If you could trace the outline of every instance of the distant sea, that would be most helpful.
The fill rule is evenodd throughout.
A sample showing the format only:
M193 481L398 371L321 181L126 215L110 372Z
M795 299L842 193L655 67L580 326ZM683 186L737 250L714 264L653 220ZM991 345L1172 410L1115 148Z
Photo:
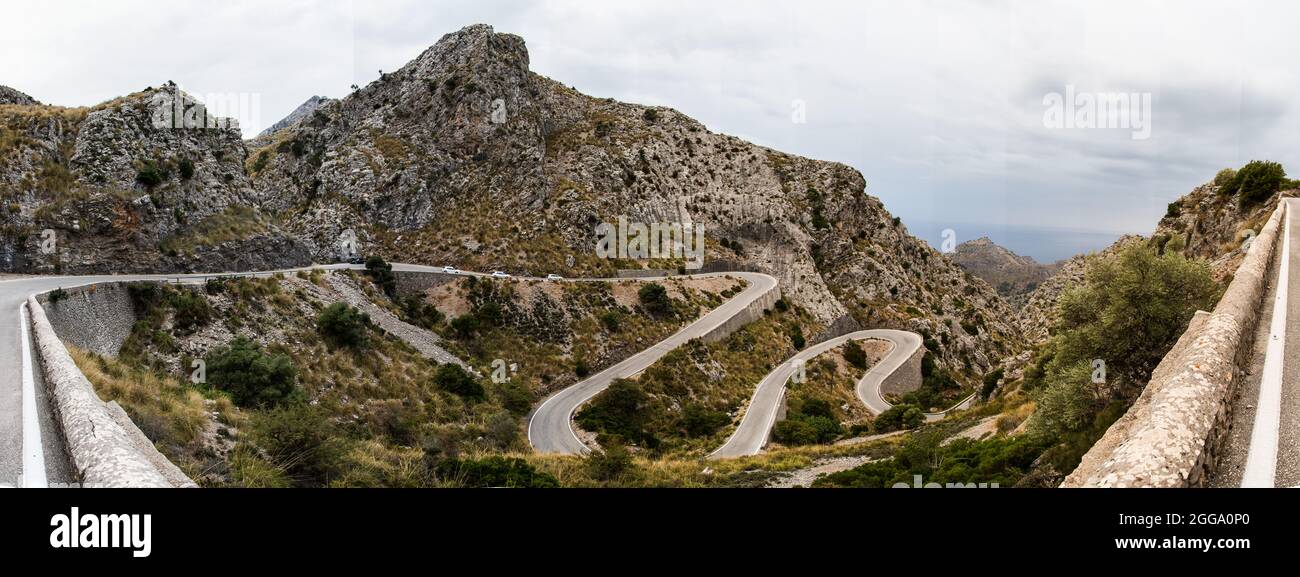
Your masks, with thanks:
M957 244L986 236L997 244L1023 256L1030 256L1040 263L1049 264L1077 255L1104 249L1121 237L1124 233L1088 231L1054 228L961 223L903 219L903 223L912 235L926 241L934 247L941 250L944 230L951 229L955 234Z

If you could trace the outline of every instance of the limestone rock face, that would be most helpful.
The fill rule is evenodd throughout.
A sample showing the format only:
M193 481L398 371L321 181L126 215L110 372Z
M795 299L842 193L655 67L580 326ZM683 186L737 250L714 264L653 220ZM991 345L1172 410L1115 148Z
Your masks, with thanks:
M309 117L322 105L330 101L330 99L320 96L313 96L284 118L259 133L258 138L260 139L272 136L276 133L284 129L294 125Z
M28 272L167 272L213 267L217 270L235 270L241 262L285 266L309 263L310 253L279 232L269 216L258 212L244 167L246 151L238 130L211 119L185 125L184 109L194 110L195 101L169 84L123 97L92 108L68 108L30 104L0 105L0 226L0 270ZM231 259L211 259L213 255L230 254ZM179 102L182 114L169 116Z
M1296 191L1285 191L1258 204L1242 207L1235 196L1208 182L1171 204L1171 210L1159 223L1153 237L1161 241L1184 245L1184 254L1210 260L1218 278L1222 280L1235 271L1244 259L1250 242L1258 234L1277 206L1279 197L1296 195Z
M7 86L0 85L0 105L37 105L40 103L26 94Z

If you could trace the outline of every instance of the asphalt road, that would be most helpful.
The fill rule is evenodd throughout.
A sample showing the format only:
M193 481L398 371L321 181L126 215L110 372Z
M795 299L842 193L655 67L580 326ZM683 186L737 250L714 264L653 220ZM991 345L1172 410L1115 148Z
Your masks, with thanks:
M1240 474L1239 485L1243 487L1300 487L1300 260L1296 259L1300 252L1300 199L1282 199L1287 204L1278 261L1270 290L1272 301L1260 321L1263 326L1256 333L1256 352L1263 350L1263 361L1257 377L1247 381L1243 387L1255 396L1237 400L1248 405L1247 410L1235 411L1233 429L1251 431L1243 463L1239 452L1228 451L1228 457L1219 467L1220 476Z
M794 374L798 363L806 364L822 354L852 340L882 340L893 344L889 353L869 370L858 383L856 389L859 399L876 415L892 406L881 397L880 387L884 379L905 363L921 346L922 340L919 335L904 331L881 329L855 332L814 345L799 352L773 370L759 383L740 423L726 443L711 454L710 458L729 458L756 454L766 445L781 405L786 384Z
M590 450L577 436L571 425L571 418L581 405L605 389L616 379L635 376L669 352L692 339L702 337L723 324L777 285L776 279L765 274L742 272L731 272L697 276L734 276L748 281L748 285L742 292L668 338L582 381L555 393L543 402L533 414L528 427L528 440L536 451L543 453L584 454Z

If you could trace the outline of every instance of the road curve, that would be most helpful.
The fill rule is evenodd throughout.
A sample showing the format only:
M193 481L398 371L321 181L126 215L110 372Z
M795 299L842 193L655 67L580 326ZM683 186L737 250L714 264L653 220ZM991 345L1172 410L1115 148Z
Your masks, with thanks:
M695 274L688 278L701 278L731 276L746 280L749 284L742 292L666 339L606 369L587 379L559 391L547 398L532 415L528 427L528 440L536 451L543 453L584 454L590 450L578 437L571 424L571 418L581 405L604 390L616 379L635 376L671 351L692 339L703 337L743 311L764 295L777 288L777 280L767 274L744 272Z
M837 337L802 350L770 372L759 384L739 425L725 444L710 454L709 458L727 458L757 454L766 444L780 408L786 384L794 373L797 362L805 363L849 341L870 340L884 340L892 345L887 355L867 371L857 385L857 395L873 414L879 414L892 406L881 397L880 387L884 380L906 362L922 345L922 336L910 332L886 329L860 331Z
M891 348L884 358L871 367L856 384L856 395L873 414L878 415L894 406L883 398L880 387L886 379L906 363L922 347L922 336L912 332L888 329L874 329L850 333L812 346L798 353L769 373L759 384L740 424L725 444L710 454L709 458L725 458L755 455L766 445L784 396L785 385L792 375L797 361L808 362L822 354L851 340L882 340L891 344ZM939 421L952 411L968 408L976 396L972 394L950 409L935 413L925 413L926 422Z

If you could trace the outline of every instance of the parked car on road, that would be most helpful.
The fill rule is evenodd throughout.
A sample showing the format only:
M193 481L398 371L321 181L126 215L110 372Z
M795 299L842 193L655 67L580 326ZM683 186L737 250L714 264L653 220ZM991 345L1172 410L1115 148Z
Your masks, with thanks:
M564 277L561 276L556 274L549 274L545 277L547 281L557 281L564 280Z
M511 278L510 274L498 270L491 273L491 277L496 278Z

